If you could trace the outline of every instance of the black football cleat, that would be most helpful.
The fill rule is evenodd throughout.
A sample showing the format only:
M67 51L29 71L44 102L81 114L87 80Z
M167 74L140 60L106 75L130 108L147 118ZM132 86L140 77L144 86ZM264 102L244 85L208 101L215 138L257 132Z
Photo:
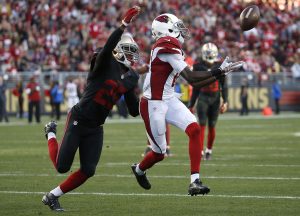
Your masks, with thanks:
M207 160L211 160L211 153L207 152L206 151L204 159Z
M141 187L147 190L149 190L151 187L151 185L146 176L146 173L145 173L142 175L138 175L138 173L136 171L137 164L133 164L131 167L132 171L133 172L135 176L137 181Z
M48 139L48 133L53 132L55 134L56 134L56 130L57 124L55 121L51 121L45 125L44 130L46 139Z
M192 196L195 196L199 194L203 194L201 195L207 194L211 191L210 190L207 186L201 184L203 183L198 179L197 178L194 182L189 185L188 194Z
M58 202L58 197L55 196L51 193L47 193L43 196L42 201L44 204L49 206L51 210L56 211L64 211L64 210L60 205L59 200Z

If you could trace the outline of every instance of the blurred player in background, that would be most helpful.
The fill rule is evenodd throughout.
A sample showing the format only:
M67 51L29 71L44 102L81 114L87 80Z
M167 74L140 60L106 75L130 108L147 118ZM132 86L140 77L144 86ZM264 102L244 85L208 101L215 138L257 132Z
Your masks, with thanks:
M58 81L54 81L54 85L50 93L52 97L53 101L54 110L55 112L56 120L59 121L61 116L61 111L60 106L64 99L63 94L63 90L59 84L59 82Z
M68 111L69 112L74 105L76 105L79 101L79 99L77 89L78 88L76 84L73 80L72 78L69 78L65 88L65 92L67 97Z
M240 91L240 95L241 107L240 114L241 116L246 115L248 115L249 111L248 106L248 91L249 85L247 77L246 77L242 79L242 81L240 89L241 89Z
M275 114L280 114L280 100L282 96L282 93L281 88L279 82L275 79L277 78L274 78L272 86L272 96L274 100L275 108Z
M40 123L41 120L40 119L41 114L40 113L40 87L38 83L37 84L36 79L34 76L30 78L30 82L27 85L25 89L25 91L28 96L28 122L31 123L32 121L33 110L35 110L35 114L36 122L39 123Z
M182 21L172 14L162 14L155 18L152 24L152 35L156 41L151 51L150 64L150 71L147 73L143 88L143 96L140 103L140 113L144 121L147 134L152 149L143 159L140 163L131 165L131 167L137 181L142 188L149 190L151 185L146 176L146 170L163 159L166 151L166 123L169 123L183 130L189 136L189 148L190 166L191 182L188 189L189 195L206 194L211 190L206 186L202 185L200 178L200 167L202 146L200 144L200 128L195 117L189 110L174 94L174 86L178 77L181 75L193 86L200 87L211 83L228 73L233 71L242 66L242 62L229 63L227 57L220 67L214 70L202 72L194 71L192 73L184 59L184 54L182 47L184 40L189 38L189 31L184 25Z
M140 11L140 7L133 7L127 11L123 19L120 27L111 34L103 48L96 50L91 60L90 69L87 80L87 84L80 102L73 107L69 113L66 122L65 131L60 145L59 146L56 137L56 123L52 121L45 126L45 136L48 141L49 155L54 166L59 173L65 173L69 171L73 162L74 157L78 148L80 157L80 168L74 172L63 182L58 186L43 196L42 202L53 210L58 211L64 211L58 200L59 197L68 192L73 190L83 184L86 180L94 175L101 153L103 142L103 125L107 117L113 106L123 94L130 114L136 117L139 113L138 105L139 100L134 91L138 83L139 75L130 68L138 59L139 56L138 47L133 38L127 35L123 35L125 28L130 24L132 20Z
M4 118L5 122L9 122L8 115L6 109L6 88L7 90L6 83L5 84L4 79L1 75L0 78L0 121L1 123Z
M18 116L21 120L23 117L24 110L23 108L24 98L23 93L24 89L23 88L23 84L22 80L19 80L16 84L15 88L12 91L13 95L17 97L18 99L18 104L19 112Z
M200 88L193 88L193 91L189 106L192 113L194 113L194 106L198 98L197 109L197 113L201 131L200 141L202 147L204 143L205 129L208 120L208 127L207 144L205 152L204 159L208 160L211 159L212 149L214 142L216 134L216 130L215 129L219 114L227 111L228 103L228 90L225 76L224 76L207 86ZM193 70L198 71L210 71L220 67L220 62L218 62L218 49L216 45L212 43L207 43L202 46L201 52L202 54L202 58L199 63L194 64ZM222 104L221 102L220 91L222 98Z

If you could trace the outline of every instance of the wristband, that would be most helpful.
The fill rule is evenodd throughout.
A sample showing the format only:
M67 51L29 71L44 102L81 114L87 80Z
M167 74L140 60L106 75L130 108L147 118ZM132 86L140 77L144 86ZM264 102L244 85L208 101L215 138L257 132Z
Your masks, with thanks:
M127 27L128 25L128 23L127 23L123 20L122 19L122 24Z

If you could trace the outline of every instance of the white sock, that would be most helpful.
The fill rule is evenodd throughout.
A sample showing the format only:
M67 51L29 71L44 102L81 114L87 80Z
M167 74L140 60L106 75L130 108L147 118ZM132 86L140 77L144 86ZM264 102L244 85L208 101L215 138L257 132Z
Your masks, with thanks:
M143 175L146 173L139 168L139 163L136 167L136 171L138 175Z
M206 148L205 153L213 154L212 153L212 149L210 149Z
M59 186L50 191L50 194L51 192L54 196L59 197L63 195L64 194Z
M49 132L47 136L48 136L48 140L53 139L51 138L56 138L56 136L53 132Z
M196 179L200 179L200 174L199 173L195 173L191 175L191 183L195 181Z

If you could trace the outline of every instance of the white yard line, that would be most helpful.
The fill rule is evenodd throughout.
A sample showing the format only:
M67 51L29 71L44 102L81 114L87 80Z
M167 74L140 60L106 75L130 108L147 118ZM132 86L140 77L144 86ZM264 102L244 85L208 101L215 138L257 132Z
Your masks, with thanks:
M225 163L219 164L215 164L203 162L201 165L202 166L207 166L226 167L246 167L244 166L251 167L287 167L285 168L292 167L300 167L300 164L286 164L288 165L282 164L277 164L279 165L273 164L223 164ZM128 166L132 164L129 162L112 162L110 163L100 164L100 166L107 166L111 167L124 166ZM167 163L161 162L163 163L158 164L158 166L190 166L190 164L188 163Z
M296 181L300 180L300 177L282 177L262 176L203 176L204 179L229 179L250 180L296 180ZM44 173L38 174L30 173L32 174L20 173L0 173L0 177L50 177L48 176L65 177L69 175L70 174L48 174ZM186 179L189 177L187 176L166 175L151 175L150 178L172 179ZM112 174L97 174L93 176L96 177L105 177L124 178L133 178L133 175Z
M242 117L238 115L228 114L230 115L223 115L218 118L221 120L240 120L245 121L243 120L260 119L264 120L275 119L281 119L300 118L300 114L294 113L282 113L284 114L266 117L258 114L248 115L250 116L244 116ZM125 123L125 124L132 123L141 123L143 122L141 118L137 117L138 118L122 119L107 119L106 123L108 124ZM34 123L30 124L27 123L27 121L12 121L14 122L4 123L0 123L0 127L3 126L5 127L10 126L22 126L24 125L29 126L40 125L42 128L44 125L43 123L39 124ZM65 124L65 122L63 121L59 121L58 124Z
M70 195L87 195L108 196L133 196L154 197L190 197L189 195L185 194L162 194L142 193L114 193L94 192L71 192L67 194ZM300 198L299 196L269 196L249 195L233 195L213 194L209 194L211 195L207 195L204 197L234 198L258 199L284 199L295 200L299 200ZM29 194L34 195L38 195L43 194L46 192L42 192L22 191L0 191L0 194L23 194L27 195Z
M300 137L300 132L296 132L295 134L294 132L294 136Z

